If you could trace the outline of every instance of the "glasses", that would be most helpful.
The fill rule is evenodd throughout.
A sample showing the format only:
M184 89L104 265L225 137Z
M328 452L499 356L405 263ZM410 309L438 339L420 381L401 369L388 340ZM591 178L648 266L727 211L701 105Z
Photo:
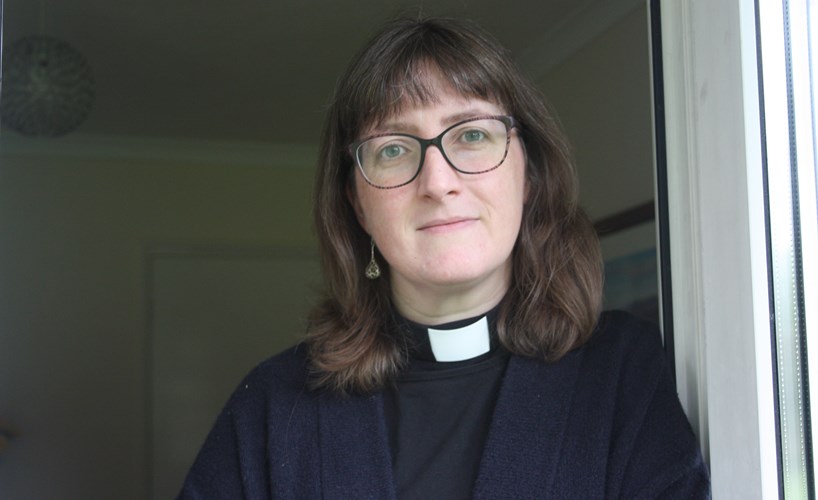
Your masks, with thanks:
M507 155L511 129L518 125L512 116L481 116L459 122L449 127L436 137L431 139L423 139L409 134L397 133L380 134L366 138L349 146L349 152L354 158L365 180L375 188L388 189L400 187L412 182L418 175L423 165L427 148L431 145L437 147L449 165L457 171L464 174L478 174L488 172L497 168L503 163Z

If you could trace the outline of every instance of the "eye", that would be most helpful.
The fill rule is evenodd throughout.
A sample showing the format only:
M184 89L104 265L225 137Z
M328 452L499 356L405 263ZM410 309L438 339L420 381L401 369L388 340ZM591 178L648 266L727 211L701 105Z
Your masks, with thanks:
M394 159L399 157L407 152L404 147L400 145L396 144L387 144L380 149L379 153L379 157L386 159Z
M485 139L486 135L483 131L475 129L465 130L461 135L461 139L465 142L470 143L474 143L479 142Z

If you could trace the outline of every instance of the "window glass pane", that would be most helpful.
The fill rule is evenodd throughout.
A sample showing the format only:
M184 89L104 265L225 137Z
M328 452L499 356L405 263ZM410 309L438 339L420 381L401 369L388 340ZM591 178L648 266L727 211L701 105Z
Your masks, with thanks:
M810 7L807 0L759 1L759 19L763 73L763 88L771 276L771 290L778 399L778 422L780 437L780 474L785 498L804 498L814 496L814 481L809 372L817 373L815 348L809 341L809 333L815 303L816 227L815 166L814 95L810 52L815 52L811 47Z

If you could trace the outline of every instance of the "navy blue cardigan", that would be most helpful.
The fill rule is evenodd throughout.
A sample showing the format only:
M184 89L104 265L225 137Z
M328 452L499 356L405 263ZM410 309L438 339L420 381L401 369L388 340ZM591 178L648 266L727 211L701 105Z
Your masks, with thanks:
M623 313L607 313L589 342L553 364L512 355L502 382L473 493L473 498L709 498L709 476L665 365L657 332ZM179 498L394 499L395 495L381 394L345 397L306 390L307 364L303 347L296 347L262 363L247 376L227 403L188 474Z

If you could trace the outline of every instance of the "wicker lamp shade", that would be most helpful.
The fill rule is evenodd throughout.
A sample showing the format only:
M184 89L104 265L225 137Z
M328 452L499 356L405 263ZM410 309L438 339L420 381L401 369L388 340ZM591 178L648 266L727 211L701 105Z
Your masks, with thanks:
M95 95L92 69L85 57L67 43L53 37L36 35L22 38L9 45L4 53L2 92L0 99L0 122L5 126L27 136L42 137L55 137L64 135L76 129L87 117L92 107Z

